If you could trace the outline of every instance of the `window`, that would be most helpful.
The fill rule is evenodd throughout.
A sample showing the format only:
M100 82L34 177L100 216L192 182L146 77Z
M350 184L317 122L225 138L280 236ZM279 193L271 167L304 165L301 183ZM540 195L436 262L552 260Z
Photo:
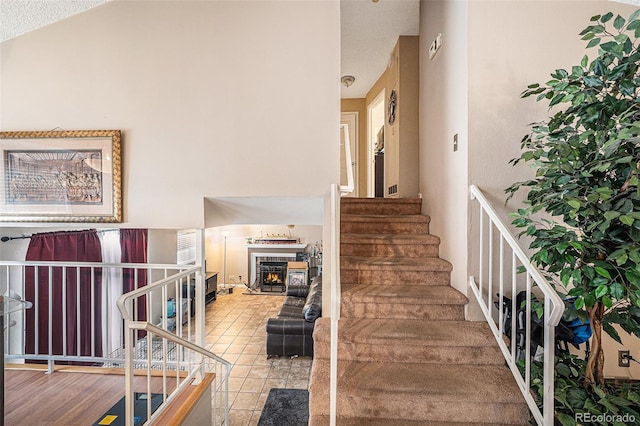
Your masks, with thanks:
M186 230L184 231L178 231L177 236L177 264L196 264L196 234L195 230Z

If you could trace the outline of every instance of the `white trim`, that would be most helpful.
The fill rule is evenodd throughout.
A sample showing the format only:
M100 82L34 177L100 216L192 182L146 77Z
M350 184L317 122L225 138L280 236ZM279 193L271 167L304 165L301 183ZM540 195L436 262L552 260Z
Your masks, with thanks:
M374 166L375 162L373 146L374 146L373 136L374 137L371 127L372 125L372 111L375 105L376 107L381 101L384 109L384 104L386 97L386 89L382 89L378 95L374 98L372 102L367 105L367 197L375 197L375 170ZM388 136L385 129L385 140ZM383 120L383 126L385 126L385 120Z

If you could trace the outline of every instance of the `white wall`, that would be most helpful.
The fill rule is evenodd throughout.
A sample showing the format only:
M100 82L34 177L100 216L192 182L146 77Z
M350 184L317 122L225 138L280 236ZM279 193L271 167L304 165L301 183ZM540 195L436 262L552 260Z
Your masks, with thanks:
M255 196L322 197L332 183L339 182L339 1L282 1L114 1L0 44L0 130L98 129L121 129L123 133L123 183L125 226L132 227L187 229L204 227L204 197Z

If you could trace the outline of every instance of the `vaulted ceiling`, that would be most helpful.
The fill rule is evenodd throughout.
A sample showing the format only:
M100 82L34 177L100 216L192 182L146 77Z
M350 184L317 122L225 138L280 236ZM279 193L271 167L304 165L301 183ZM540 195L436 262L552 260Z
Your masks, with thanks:
M386 68L390 55L399 35L417 35L419 30L419 0L341 0L341 75L351 75L355 77L355 83L348 87L342 87L341 97L346 98L360 98L364 96ZM0 0L0 42L10 39L103 4L110 0Z

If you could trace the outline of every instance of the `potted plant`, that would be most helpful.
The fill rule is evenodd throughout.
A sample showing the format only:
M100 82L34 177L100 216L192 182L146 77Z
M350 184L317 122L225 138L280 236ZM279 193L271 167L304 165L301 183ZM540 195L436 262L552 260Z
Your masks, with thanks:
M515 227L523 228L521 234L531 237L532 260L548 277L561 295L577 298L564 314L570 318L589 318L593 331L590 354L580 376L585 388L605 391L602 331L621 343L615 324L636 337L640 336L640 28L640 9L626 18L608 13L591 17L591 23L580 34L596 55L591 61L587 55L569 70L559 69L551 74L551 80L542 84L532 84L522 93L522 97L536 96L537 101L548 102L552 115L547 121L531 124L531 132L521 140L522 154L511 163L526 163L535 170L535 177L512 185L506 190L510 198L517 190L527 190L525 207L513 214Z

